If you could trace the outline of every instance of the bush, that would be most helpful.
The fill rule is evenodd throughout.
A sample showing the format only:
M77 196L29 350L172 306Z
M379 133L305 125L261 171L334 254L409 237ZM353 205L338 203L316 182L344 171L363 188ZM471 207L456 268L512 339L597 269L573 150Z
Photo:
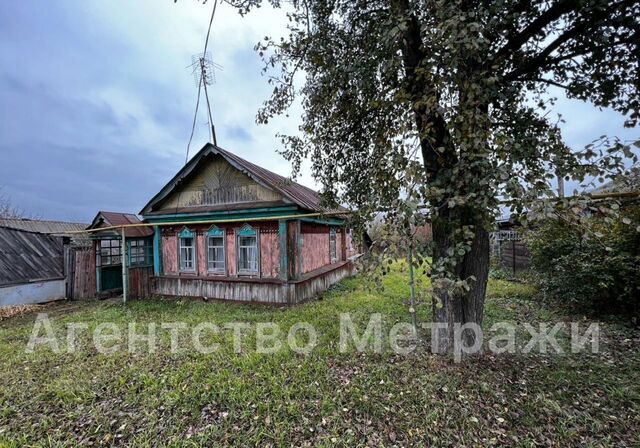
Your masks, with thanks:
M559 220L549 220L527 235L527 243L532 259L532 267L535 272L542 291L547 297L551 297L570 305L600 313L611 314L621 313L638 315L638 299L640 295L640 233L635 228L640 219L640 207L634 207L625 211L623 215L635 224L629 225L621 223L605 226L593 221L593 231L598 233L598 237L585 237L583 230Z

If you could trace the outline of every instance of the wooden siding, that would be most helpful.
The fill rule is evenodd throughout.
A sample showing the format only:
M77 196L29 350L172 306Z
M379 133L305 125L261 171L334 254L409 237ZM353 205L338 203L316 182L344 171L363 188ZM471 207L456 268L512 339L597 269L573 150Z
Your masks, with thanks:
M325 226L304 224L302 227L302 273L305 274L330 264L329 243L329 227Z
M278 229L276 228L272 229L261 229L260 236L260 260L261 276L269 278L278 278L280 271L280 245Z
M69 257L73 259L73 272L67 272L67 280L72 286L70 297L74 299L83 299L94 298L96 295L96 275L95 252L92 248L78 248L71 250Z
M0 286L53 279L64 279L64 261L62 237L56 237L48 235L0 227Z
M200 230L196 235L196 269L199 275L207 275L207 236Z
M300 281L294 283L290 285L289 296L289 303L297 303L317 297L334 284L354 274L355 272L352 262L340 262L325 267L311 273Z
M215 279L211 277L157 277L152 280L152 293L158 295L188 297L205 297L209 299L215 299L245 302L253 302L277 304L295 304L315 297L337 282L353 274L353 265L349 262L342 262L316 270L300 279L289 283L273 279Z
M256 202L263 201L275 201L282 200L282 195L259 184L227 162L221 155L210 156L204 164L187 181L184 186L180 187L164 200L159 210L169 210L178 207Z
M162 266L164 274L175 274L178 272L177 255L177 244L176 233L163 232L161 240Z
M153 276L153 267L138 267L134 268L129 268L128 273L128 294L130 298L145 298L151 296L151 280Z
M301 244L300 234L301 224L299 220L287 221L287 251L288 269L287 278L292 279L297 278L301 273L302 267L302 263L300 250Z
M530 255L523 241L510 240L500 241L499 256L499 263L501 267L511 270L514 272L528 268L530 264Z
M267 278L278 278L280 270L279 264L280 260L278 222L261 222L253 226L260 232L259 240L260 268L260 276ZM178 274L177 245L177 234L183 227L168 227L162 230L162 250L163 258L162 263L164 276ZM186 227L196 233L196 258L197 270L195 275L200 276L214 275L219 277L221 274L214 274L207 271L207 233L210 227L206 225L195 225ZM226 224L222 223L217 226L226 233L226 259L227 275L232 277L237 275L236 244L236 232L242 227L242 223L232 223ZM185 276L194 274L184 273Z
M227 228L226 233L226 255L227 273L229 276L233 276L237 275L236 255L235 246L235 231L231 228Z

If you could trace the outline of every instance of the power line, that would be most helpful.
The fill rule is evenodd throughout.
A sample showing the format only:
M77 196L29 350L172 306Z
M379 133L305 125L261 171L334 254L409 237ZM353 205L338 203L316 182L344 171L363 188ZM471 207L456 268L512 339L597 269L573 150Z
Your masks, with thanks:
M187 164L189 157L190 145L191 145L195 130L200 99L201 93L202 80L200 80L198 87L197 100L195 108L194 119L193 117L192 127L188 143L186 152L185 165Z

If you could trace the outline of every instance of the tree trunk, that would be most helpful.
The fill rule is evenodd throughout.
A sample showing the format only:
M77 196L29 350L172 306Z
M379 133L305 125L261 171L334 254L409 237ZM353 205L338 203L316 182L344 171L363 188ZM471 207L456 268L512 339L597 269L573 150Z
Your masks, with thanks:
M452 354L454 347L454 335L455 325L476 324L481 328L483 321L483 314L489 266L489 232L481 225L477 225L475 235L470 249L454 268L454 273L459 279L467 280L469 288L466 292L453 289L451 283L435 278L433 288L433 302L432 302L434 330L432 335L435 339L433 347L435 354ZM451 234L455 224L448 219L436 219L433 226L433 237L435 247L433 261L436 265L446 254L448 249L452 244ZM472 347L475 342L476 333L469 330L462 331L460 344L466 347ZM438 325L445 325L439 329Z
M434 244L433 261L435 265L448 256L448 250L455 245L454 232L465 226L473 226L475 233L471 248L453 268L451 273L459 279L468 280L469 291L453 291L450 283L434 275L433 296L433 319L435 324L445 324L446 328L436 331L437 343L433 350L440 354L452 353L454 348L454 324L475 324L482 326L483 313L489 263L489 236L483 210L462 206L449 210L446 196L439 204L432 204L437 213L431 215ZM445 119L437 108L431 107L425 98L439 98L429 78L429 72L421 69L426 56L422 41L420 24L408 0L391 0L392 11L405 25L402 32L401 49L406 79L420 141L427 183L442 188L453 185L452 170L458 163L458 157ZM466 330L462 335L462 345L469 347L475 343L475 334Z

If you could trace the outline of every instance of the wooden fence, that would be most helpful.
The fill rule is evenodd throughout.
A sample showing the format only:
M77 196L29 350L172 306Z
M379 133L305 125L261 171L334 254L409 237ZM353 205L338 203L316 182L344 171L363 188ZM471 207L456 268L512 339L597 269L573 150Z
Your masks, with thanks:
M66 297L74 299L84 299L96 297L96 273L93 249L90 247L73 247L65 246L65 271L67 282L67 286Z
M152 265L149 267L141 267L129 268L128 283L128 294L130 298L145 298L151 296L151 278L154 274Z
M514 273L528 268L530 264L530 255L521 236L517 231L505 231L495 232L492 235L492 241L491 248L492 254L497 260L500 267L511 270Z

